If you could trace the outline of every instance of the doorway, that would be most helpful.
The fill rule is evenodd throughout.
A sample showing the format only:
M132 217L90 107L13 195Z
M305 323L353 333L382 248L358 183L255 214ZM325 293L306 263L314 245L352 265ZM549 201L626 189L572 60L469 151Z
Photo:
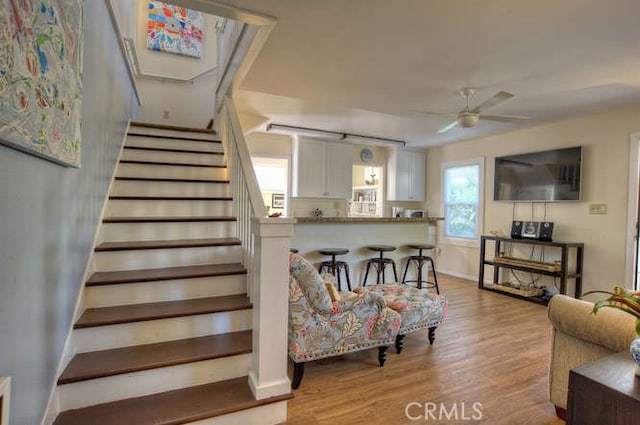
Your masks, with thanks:
M265 206L269 215L278 215L287 216L289 207L288 202L288 158L282 157L260 156L256 156L251 158Z
M640 133L635 133L630 136L629 156L628 199L627 235L626 272L626 281L632 283L631 287L635 290L640 290L640 257L639 240L638 236L640 224L640 204L639 200L640 196Z

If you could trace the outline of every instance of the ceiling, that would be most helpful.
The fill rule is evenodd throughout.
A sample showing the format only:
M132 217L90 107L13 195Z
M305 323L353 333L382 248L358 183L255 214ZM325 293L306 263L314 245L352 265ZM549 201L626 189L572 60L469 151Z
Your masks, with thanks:
M277 24L235 96L241 113L265 117L270 122L405 140L409 146L432 146L516 130L586 113L629 104L640 104L640 0L539 0L533 1L485 0L224 0L228 4L275 17ZM527 116L531 119L523 124L481 121L473 128L456 128L440 136L435 132L456 118L421 114L414 110L457 112L465 106L459 91L464 87L474 87L477 91L470 105L477 105L503 89L516 96L484 112L491 114Z

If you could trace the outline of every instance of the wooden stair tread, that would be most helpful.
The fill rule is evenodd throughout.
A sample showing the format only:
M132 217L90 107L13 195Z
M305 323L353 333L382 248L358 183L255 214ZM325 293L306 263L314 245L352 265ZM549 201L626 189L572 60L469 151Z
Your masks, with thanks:
M202 154L215 155L223 155L223 152L214 152L205 150L189 149L166 148L160 147L155 147L133 146L127 146L125 143L124 149L132 149L150 151L161 151L165 152L186 153Z
M114 271L94 272L86 282L86 286L97 286L102 285L153 281L164 280L184 279L200 277L220 276L229 275L246 274L246 269L239 263L232 263L228 264L215 264L161 268L129 270L123 271Z
M245 294L191 299L186 300L115 306L111 307L91 308L87 309L75 323L73 328L83 328L160 319L237 310L248 309L253 307Z
M138 121L131 121L130 126L135 127L154 128L159 129L180 131L200 133L214 135L216 134L215 130L202 128L183 126L171 125L155 123L146 122Z
M208 238L204 239L187 239L173 240L151 241L135 241L113 242L104 242L95 247L95 251L101 252L108 251L133 250L159 249L174 248L202 247L217 246L225 246L240 245L241 241L236 238Z
M234 199L232 197L212 196L151 196L126 195L119 195L115 196L110 196L109 199L112 200L176 200L178 201L183 200L206 201L231 201Z
M139 133L134 131L130 131L126 134L129 136L142 137L147 137L157 139L168 139L173 140L193 142L210 143L214 143L221 144L221 140L211 139L203 139L195 137L190 137L171 135L155 134Z
M160 181L183 182L195 182L216 183L220 183L225 184L229 183L229 180L223 179L219 179L191 178L167 177L136 177L118 176L114 178L117 180L140 181Z
M59 385L145 370L249 353L252 351L252 330L241 331L165 342L148 344L112 349L76 354L67 366L58 380Z
M248 385L248 379L246 376L228 380L140 397L127 399L59 413L53 425L102 425L125 424L148 425L177 425L231 413L293 398L292 393L260 400L255 400Z
M197 222L212 221L210 222L219 221L236 221L236 217L230 216L177 216L151 217L147 216L145 217L107 217L103 219L103 223L133 223L156 222Z
M119 163L132 164L152 165L157 166L169 166L192 167L217 168L227 168L227 166L223 164L197 164L182 162L165 162L149 160L120 160Z

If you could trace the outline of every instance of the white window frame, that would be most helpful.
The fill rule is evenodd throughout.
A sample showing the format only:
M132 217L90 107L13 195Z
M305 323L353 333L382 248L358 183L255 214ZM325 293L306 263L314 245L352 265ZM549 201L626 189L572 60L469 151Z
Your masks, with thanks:
M445 219L441 231L441 241L445 244L472 247L479 247L480 238L483 233L484 223L485 193L485 157L479 157L463 160L445 162L441 164L441 214ZM477 232L475 238L469 238L451 237L446 234L446 220L445 213L446 209L445 188L445 171L450 168L462 167L476 165L479 167L479 194L477 216Z

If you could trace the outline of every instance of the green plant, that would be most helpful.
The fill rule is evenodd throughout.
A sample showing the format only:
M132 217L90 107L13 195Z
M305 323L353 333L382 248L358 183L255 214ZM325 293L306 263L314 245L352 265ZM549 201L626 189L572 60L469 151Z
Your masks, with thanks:
M582 297L597 293L606 294L610 296L603 300L598 301L594 304L593 313L596 314L600 308L608 307L617 309L628 313L632 315L636 318L636 333L640 338L640 293L631 291L617 285L613 287L613 291L605 291L597 290L586 292Z

